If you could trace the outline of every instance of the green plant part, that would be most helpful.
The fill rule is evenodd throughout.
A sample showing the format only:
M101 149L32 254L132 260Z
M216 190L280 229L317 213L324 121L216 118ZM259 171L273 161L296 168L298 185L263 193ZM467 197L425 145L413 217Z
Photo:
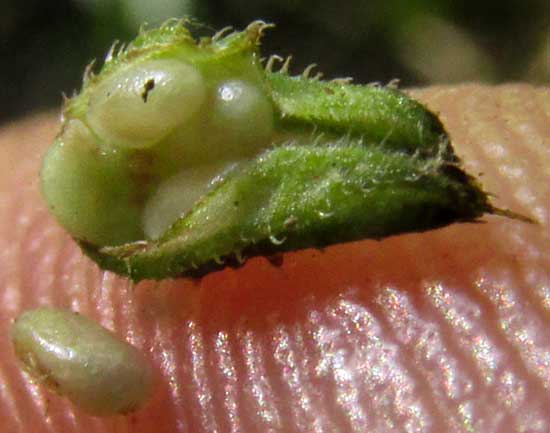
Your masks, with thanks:
M309 68L300 76L288 76L288 60L278 72L273 72L274 56L263 67L258 46L267 24L255 21L242 31L194 41L184 22L173 20L156 29L144 31L126 48L109 54L99 75L87 73L82 91L65 104L63 129L45 158L42 171L43 191L52 212L80 244L100 265L137 280L201 274L250 255L325 245L365 237L378 238L404 232L425 230L458 221L472 221L487 213L497 213L475 181L463 171L439 119L427 109L398 90L388 87L351 85L347 80L323 81L309 77Z
M22 314L14 323L11 330L11 336L15 351L24 368L35 380L61 395L65 396L76 405L93 415L112 415L129 413L143 406L152 394L153 377L152 369L141 352L96 323L74 312L48 308L40 308Z

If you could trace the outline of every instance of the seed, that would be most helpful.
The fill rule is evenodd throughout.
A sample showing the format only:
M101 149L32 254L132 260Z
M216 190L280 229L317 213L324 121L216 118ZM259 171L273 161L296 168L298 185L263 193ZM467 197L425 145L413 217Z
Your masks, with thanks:
M237 164L227 161L223 161L207 165L207 164L181 171L164 182L160 184L157 190L149 199L145 205L143 213L143 227L145 235L150 239L156 239L166 232L170 226L182 216L189 212L195 203L217 184L223 180L223 173Z
M222 83L218 86L209 124L210 134L223 137L224 146L232 146L232 154L254 153L255 148L264 147L270 143L273 130L273 108L271 102L257 86L241 80L231 80Z
M153 376L151 367L141 352L106 329L80 314L65 310L48 308L40 308L23 313L14 323L11 330L11 336L16 355L33 379L61 395L65 396L72 402L87 412L94 415L106 415L125 414L143 406L152 394Z
M76 238L89 243L117 245L143 236L140 225L140 215L139 198L146 188L134 181L126 160L128 156L123 153L97 146L94 136L82 121L72 118L65 126L64 131L48 151L41 172L43 193L50 210L64 227Z
M193 66L181 61L173 60L151 60L136 64L105 79L91 93L87 119L91 128L108 144L125 148L145 148L155 144L178 126L182 126L193 114L199 110L204 100L205 86L200 72Z

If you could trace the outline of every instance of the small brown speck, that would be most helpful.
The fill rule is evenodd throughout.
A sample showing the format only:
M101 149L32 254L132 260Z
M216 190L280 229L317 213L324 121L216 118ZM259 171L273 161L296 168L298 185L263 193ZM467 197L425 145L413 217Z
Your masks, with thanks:
M145 104L147 101L149 92L153 90L155 86L155 80L153 79L149 79L144 85L143 91L141 95L144 102Z
M282 253L275 253L277 254L270 255L266 257L270 264L276 267L281 267L284 261L284 257Z

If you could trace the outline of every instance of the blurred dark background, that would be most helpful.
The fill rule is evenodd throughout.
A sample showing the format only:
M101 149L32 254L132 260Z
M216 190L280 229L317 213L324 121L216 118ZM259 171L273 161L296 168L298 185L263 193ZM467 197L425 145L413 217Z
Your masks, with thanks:
M0 123L35 111L61 106L61 92L69 94L79 88L83 69L92 58L102 59L115 38L124 42L132 39L143 21L155 26L171 16L192 16L216 30L231 24L239 30L257 18L278 24L264 39L263 52L267 54L294 55L290 72L299 73L310 63L316 63L327 78L351 76L358 82L386 82L399 77L403 86L472 81L495 83L510 81L520 81L550 85L550 0L451 1L441 0L248 0L1 0L0 27L0 78L2 101L0 108Z

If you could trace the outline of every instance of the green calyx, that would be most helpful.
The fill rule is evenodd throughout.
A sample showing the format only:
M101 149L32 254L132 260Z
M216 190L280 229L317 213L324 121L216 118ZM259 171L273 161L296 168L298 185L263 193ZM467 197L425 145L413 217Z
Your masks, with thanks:
M45 159L42 171L43 191L51 210L89 255L103 267L138 280L203 274L228 264L241 263L246 256L325 245L364 238L379 238L399 233L425 230L459 221L473 221L485 213L497 213L475 181L462 171L440 120L423 106L396 89L353 85L341 80L328 82L306 76L290 77L284 68L273 73L271 59L264 71L259 58L259 41L266 24L256 21L243 31L195 41L182 21L170 21L158 29L142 32L125 50L109 55L99 75L88 75L81 93L70 100L65 107L63 128Z
M389 154L380 148L366 148L361 142L315 145L290 145L268 150L201 200L190 213L180 219L157 241L96 249L92 246L84 246L103 266L120 273L126 273L134 280L180 275L200 275L224 265L238 263L245 255L270 253L307 247L320 247L340 242L366 238L378 238L404 232L424 230L462 220L471 221L491 209L484 194L456 168L437 161L426 160L404 154Z

